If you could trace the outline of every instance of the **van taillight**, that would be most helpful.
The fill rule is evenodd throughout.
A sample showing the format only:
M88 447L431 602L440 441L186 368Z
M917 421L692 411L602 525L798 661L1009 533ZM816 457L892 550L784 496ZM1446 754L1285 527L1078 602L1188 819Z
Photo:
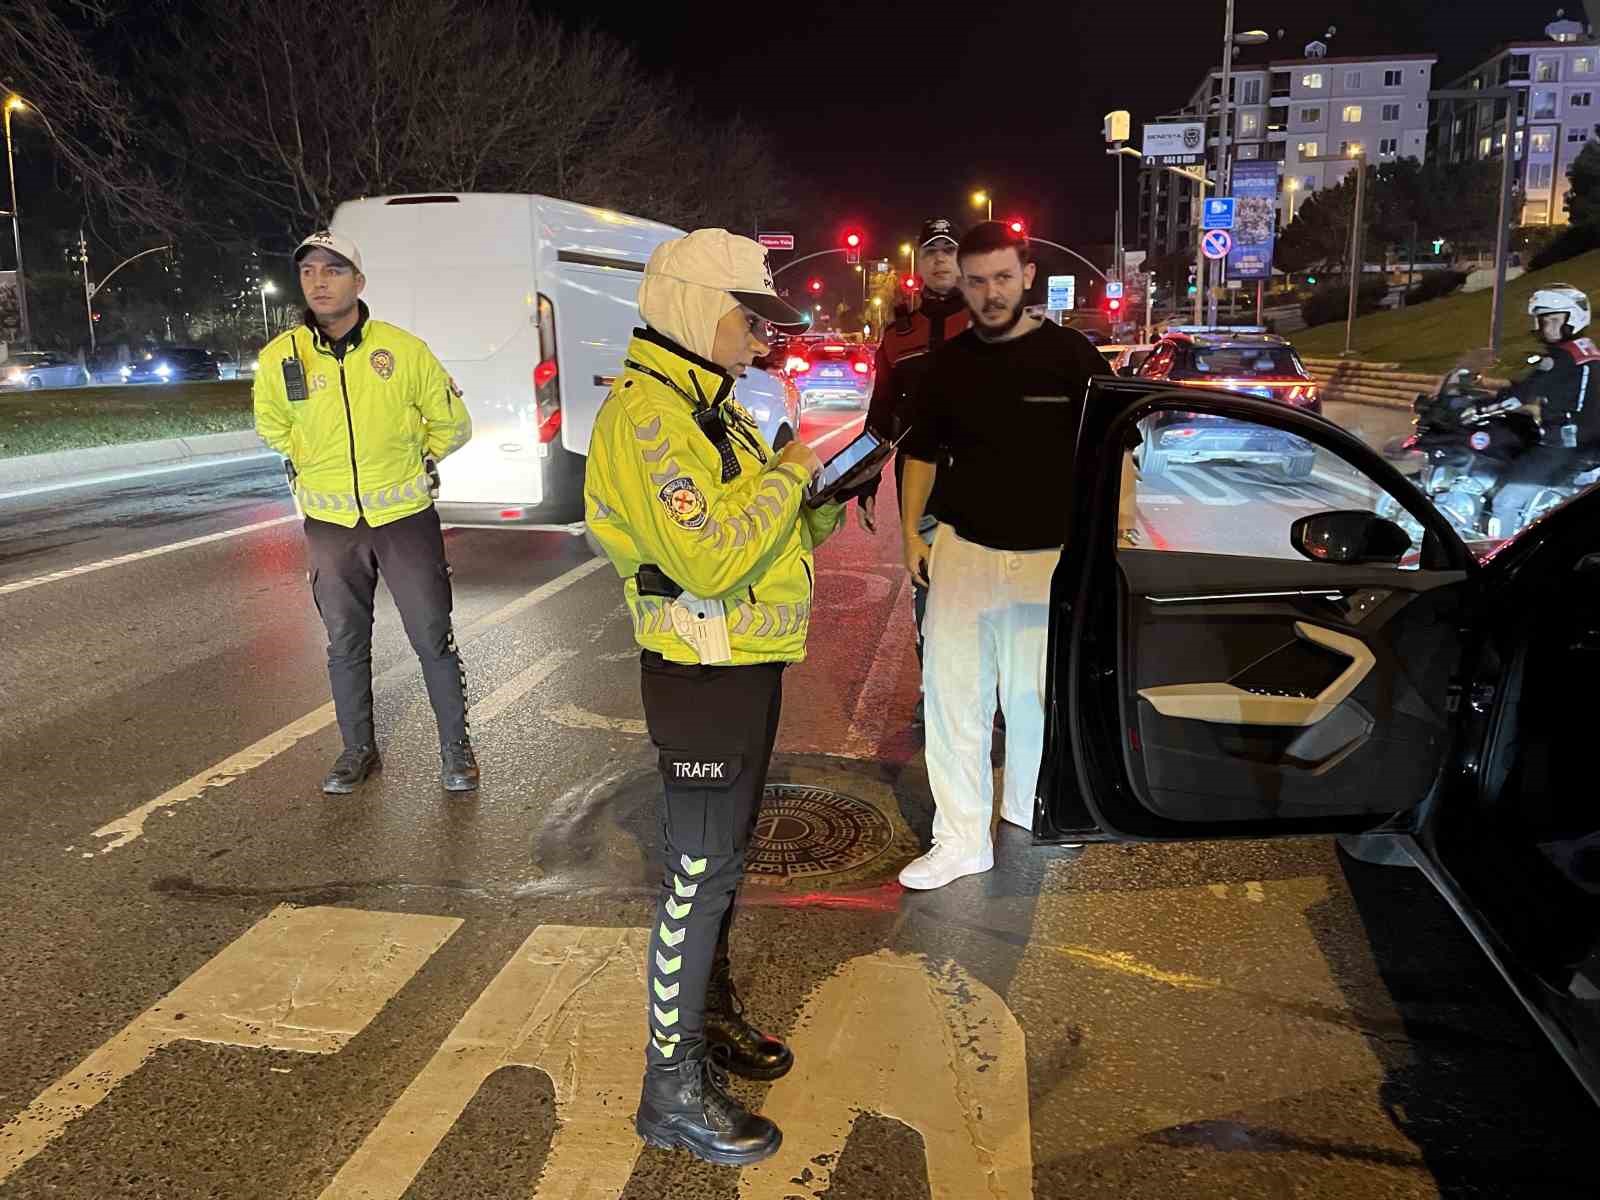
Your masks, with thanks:
M536 408L537 435L540 443L551 443L560 434L562 414L559 393L559 375L558 354L553 306L549 298L541 294L538 298L538 327L540 360L533 373Z

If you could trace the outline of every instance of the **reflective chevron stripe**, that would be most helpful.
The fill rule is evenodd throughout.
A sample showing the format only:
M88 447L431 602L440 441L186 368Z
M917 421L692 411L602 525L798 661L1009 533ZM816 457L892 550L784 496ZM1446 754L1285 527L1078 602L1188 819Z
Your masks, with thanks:
M682 855L680 860L682 867L687 874L692 877L698 876L704 873L707 867L708 860L704 858L692 860L686 855Z
M679 1010L675 1008L668 1010L663 1010L658 1006L652 1005L652 1012L658 1024L664 1026L669 1026L678 1024Z
M664 907L666 912L672 919L682 921L690 912L693 906L688 903L680 904L669 897L665 902Z
M669 1002L676 998L681 988L681 984L675 983L668 985L664 985L658 980L652 980L652 985L657 998L663 1002Z
M671 1058L674 1054L681 1039L681 1034L665 1035L652 1031L652 1039L657 1051L665 1057Z
M677 896L683 898L690 898L694 897L698 889L698 884L687 884L679 877L674 874L674 889Z
M681 929L675 932L670 930L663 922L657 930L661 939L668 947L676 948L681 945L686 935L687 929Z
M669 958L665 957L662 952L658 950L655 956L656 966L662 973L669 976L677 973L682 966L682 955Z

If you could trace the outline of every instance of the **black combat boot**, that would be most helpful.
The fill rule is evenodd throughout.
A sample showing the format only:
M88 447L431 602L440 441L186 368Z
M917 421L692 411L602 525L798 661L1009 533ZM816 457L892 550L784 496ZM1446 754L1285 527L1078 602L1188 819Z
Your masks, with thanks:
M793 1064L793 1054L783 1042L756 1029L744 1020L742 1004L734 987L728 960L720 959L714 965L708 986L704 1016L704 1036L710 1053L723 1068L743 1078L764 1081L776 1080L789 1072Z
M473 791L478 789L480 772L470 740L464 738L441 747L441 781L444 789L453 792Z
M666 1149L680 1148L706 1161L724 1166L743 1166L764 1160L778 1151L782 1141L781 1131L769 1119L750 1113L726 1092L727 1078L719 1066L706 1057L695 1057L671 1064L650 1066L646 1071L635 1126L640 1137L650 1146Z
M322 784L322 791L326 794L350 794L373 773L381 770L381 760L375 748L370 743L344 749Z

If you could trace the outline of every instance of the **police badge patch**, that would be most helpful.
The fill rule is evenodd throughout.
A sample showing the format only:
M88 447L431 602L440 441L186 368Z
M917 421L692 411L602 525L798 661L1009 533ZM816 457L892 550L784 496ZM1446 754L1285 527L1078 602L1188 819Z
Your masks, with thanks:
M393 353L386 349L376 349L370 354L369 361L374 371L381 378L386 381L392 377L395 367L395 361Z
M683 475L672 480L661 488L657 496L671 519L682 528L689 530L698 530L705 525L707 518L707 503L703 494L691 478Z

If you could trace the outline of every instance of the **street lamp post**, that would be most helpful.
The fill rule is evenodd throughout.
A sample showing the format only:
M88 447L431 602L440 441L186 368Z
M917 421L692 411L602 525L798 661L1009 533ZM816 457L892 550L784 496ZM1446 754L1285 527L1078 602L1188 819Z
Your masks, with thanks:
M270 329L268 321L267 295L275 292L275 286L271 280L263 280L260 285L264 336L270 337Z
M1359 287L1364 266L1364 254L1362 241L1366 167L1363 147L1357 146L1352 150L1356 163L1357 182L1351 236L1351 272L1348 295L1345 347L1342 355L1348 358L1352 353L1352 331L1357 309Z
M1271 37L1265 30L1250 30L1236 35L1234 31L1234 0L1225 0L1225 27L1220 85L1217 168L1215 178L1217 195L1229 195L1231 187L1230 134L1229 130L1232 78L1232 61L1237 46L1265 44ZM1213 288L1208 284L1205 290L1209 298L1209 309L1212 320L1215 321L1217 299ZM1219 278L1226 279L1226 260L1222 259L1213 270ZM1201 237L1203 231L1197 227L1196 232L1197 239Z
M8 96L4 104L3 119L10 190L10 208L15 254L20 337L25 342L30 339L30 328L19 218L17 186L14 165L12 130L12 114L23 109L27 106L20 96L13 94Z
M973 193L971 199L972 206L976 208L984 208L986 212L986 220L992 221L992 197L987 190L978 190Z
M1284 224L1286 228L1293 223L1295 214L1294 209L1295 195L1299 188L1298 178L1290 177L1285 180L1285 190L1289 200L1287 218Z

